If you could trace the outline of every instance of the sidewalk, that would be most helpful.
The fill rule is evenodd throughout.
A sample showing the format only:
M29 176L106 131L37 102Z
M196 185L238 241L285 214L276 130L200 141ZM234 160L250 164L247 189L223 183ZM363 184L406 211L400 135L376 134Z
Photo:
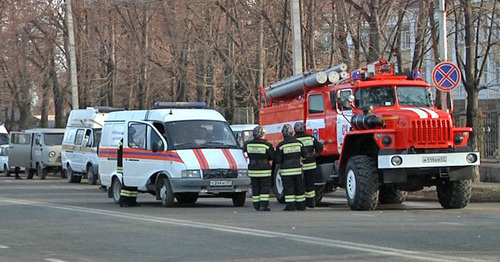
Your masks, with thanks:
M500 202L500 183L478 182L474 182L472 186L472 193L470 202ZM414 192L409 192L408 195L407 200L412 201L436 201L437 199L436 187L434 186L432 187L427 187L420 191Z

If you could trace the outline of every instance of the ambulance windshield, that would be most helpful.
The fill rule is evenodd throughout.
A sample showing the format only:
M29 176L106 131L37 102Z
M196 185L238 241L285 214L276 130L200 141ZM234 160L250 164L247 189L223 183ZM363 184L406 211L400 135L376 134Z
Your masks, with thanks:
M433 106L432 99L432 95L430 92L429 88L417 86L396 86L396 95L393 86L377 86L379 87L359 88L355 94L355 103L357 107L381 107L394 106L396 103L396 97L399 105L404 106L416 106L431 107Z
M209 148L239 148L238 144L229 126L226 122L202 120L190 120L188 121L178 121L165 123L167 134L175 149Z
M9 139L8 134L2 134L4 133L0 134L0 145L10 144L9 143Z

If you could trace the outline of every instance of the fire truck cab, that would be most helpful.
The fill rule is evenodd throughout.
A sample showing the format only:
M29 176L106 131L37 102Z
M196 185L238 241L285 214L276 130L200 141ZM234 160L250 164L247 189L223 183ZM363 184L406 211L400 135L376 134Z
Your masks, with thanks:
M472 129L468 127L455 127L451 115L447 112L436 108L433 103L430 85L421 79L421 73L415 70L412 76L395 74L393 65L382 60L352 72L349 77L334 82L317 76L322 72L305 74L304 79L300 79L301 93L297 92L297 80L292 80L261 90L262 102L260 110L259 121L266 129L267 137L275 144L282 140L280 130L284 123L304 122L307 132L315 136L324 146L323 152L318 156L317 201L321 199L322 194L338 187L345 188L349 206L354 210L374 210L379 203L400 203L404 201L408 191L415 191L431 186L436 186L439 202L445 208L464 208L470 200L471 182L474 177L473 167L479 165L479 153L471 151L467 146L467 140ZM279 167L275 167L274 178L277 196L280 196L280 178Z

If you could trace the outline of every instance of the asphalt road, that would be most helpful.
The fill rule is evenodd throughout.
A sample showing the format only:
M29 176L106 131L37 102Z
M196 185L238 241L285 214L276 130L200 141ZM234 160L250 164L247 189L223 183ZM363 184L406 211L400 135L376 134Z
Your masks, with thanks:
M46 261L53 262L78 261L295 261L500 261L500 205L496 203L471 203L465 209L453 210L443 210L437 202L422 202L408 201L401 205L380 206L377 211L365 212L356 212L349 209L344 198L333 194L324 198L326 205L305 211L282 212L283 206L272 200L270 212L254 212L249 197L244 207L233 207L231 199L209 198L200 198L195 205L164 208L151 195L143 194L139 196L140 207L119 208L97 185L79 184L70 184L59 178L50 178L46 180L16 180L12 177L0 176L0 261Z

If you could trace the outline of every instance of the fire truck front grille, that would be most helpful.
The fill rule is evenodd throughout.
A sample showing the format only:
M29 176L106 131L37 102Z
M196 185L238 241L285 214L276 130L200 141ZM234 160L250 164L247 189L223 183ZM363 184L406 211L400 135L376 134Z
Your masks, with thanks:
M227 178L237 178L237 170L227 169L211 169L207 170L203 170L203 179L208 179Z
M451 125L450 121L446 120L438 119L421 119L412 121L411 125L410 140L414 143L420 145L430 145L445 144L451 140Z

